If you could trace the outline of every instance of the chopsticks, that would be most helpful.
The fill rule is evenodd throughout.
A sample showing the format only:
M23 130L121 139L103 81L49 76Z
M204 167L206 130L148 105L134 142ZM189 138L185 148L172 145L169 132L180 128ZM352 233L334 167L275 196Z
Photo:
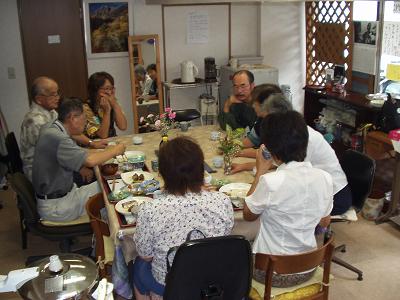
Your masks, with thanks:
M115 188L116 181L115 177L112 182L112 192L114 192Z

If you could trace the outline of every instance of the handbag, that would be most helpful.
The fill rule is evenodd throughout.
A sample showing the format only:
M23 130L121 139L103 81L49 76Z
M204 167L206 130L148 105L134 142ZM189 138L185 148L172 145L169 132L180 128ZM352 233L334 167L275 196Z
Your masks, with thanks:
M389 93L388 92L388 96L382 107L380 114L378 118L378 123L377 125L378 129L387 133L392 130L400 128L400 100L398 99L392 98L391 94Z

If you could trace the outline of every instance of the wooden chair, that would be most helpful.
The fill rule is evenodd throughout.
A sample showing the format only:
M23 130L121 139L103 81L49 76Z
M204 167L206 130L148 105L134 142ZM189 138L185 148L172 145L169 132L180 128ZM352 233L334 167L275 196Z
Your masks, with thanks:
M312 251L295 255L272 255L256 253L255 260L255 269L264 270L266 271L264 290L264 297L260 296L260 291L254 294L254 287L256 283L253 279L253 289L250 295L250 299L254 300L265 299L263 300L276 299L328 299L330 269L332 256L334 250L333 239L332 237L321 247ZM312 279L301 285L292 287L290 293L287 289L279 288L273 288L271 284L272 280L273 272L280 274L289 274L303 272L320 266L323 263L323 271L322 278L315 279L318 275L318 269ZM298 295L306 294L304 298Z
M97 194L97 195L90 197L86 204L86 210L89 217L91 226L94 233L96 242L95 249L95 256L97 261L100 261L99 274L102 278L106 277L110 280L112 263L114 258L114 247L113 242L110 236L110 233L108 225L101 217L101 209L105 207L102 193Z

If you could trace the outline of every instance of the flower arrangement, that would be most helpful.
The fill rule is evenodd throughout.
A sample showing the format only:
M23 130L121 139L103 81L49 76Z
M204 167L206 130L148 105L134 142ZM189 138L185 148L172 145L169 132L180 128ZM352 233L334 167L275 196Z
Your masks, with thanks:
M160 131L161 136L165 136L168 135L169 130L174 128L175 126L175 121L176 113L172 111L172 109L168 107L166 109L165 107L165 112L159 115L150 114L146 117L141 117L139 121L139 125L142 126L147 126L154 129Z
M242 139L245 132L243 128L238 128L234 130L228 125L226 125L226 133L225 137L221 138L219 141L219 145L218 149L223 153L224 159L224 173L228 175L231 171L232 159L241 151L242 147Z

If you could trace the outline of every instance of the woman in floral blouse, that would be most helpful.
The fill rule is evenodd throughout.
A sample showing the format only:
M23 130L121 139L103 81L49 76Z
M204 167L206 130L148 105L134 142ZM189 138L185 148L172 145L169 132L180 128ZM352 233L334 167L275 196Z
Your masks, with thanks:
M202 189L204 181L204 157L200 146L188 137L178 137L168 142L160 148L159 157L159 171L165 183L165 193L158 198L143 204L138 214L137 225L134 240L138 254L133 268L135 293L136 299L152 299L162 296L164 289L166 273L166 256L169 249L185 242L187 234L192 230L197 229L204 233L206 237L229 235L234 222L232 205L230 199L222 193L206 191Z
M120 130L126 130L127 126L127 121L123 112L115 96L114 78L106 72L98 72L91 75L89 79L88 86L89 99L85 105L84 103L84 109L87 119L87 123L85 133L89 138L100 138L104 139L116 135L114 124L115 123Z

